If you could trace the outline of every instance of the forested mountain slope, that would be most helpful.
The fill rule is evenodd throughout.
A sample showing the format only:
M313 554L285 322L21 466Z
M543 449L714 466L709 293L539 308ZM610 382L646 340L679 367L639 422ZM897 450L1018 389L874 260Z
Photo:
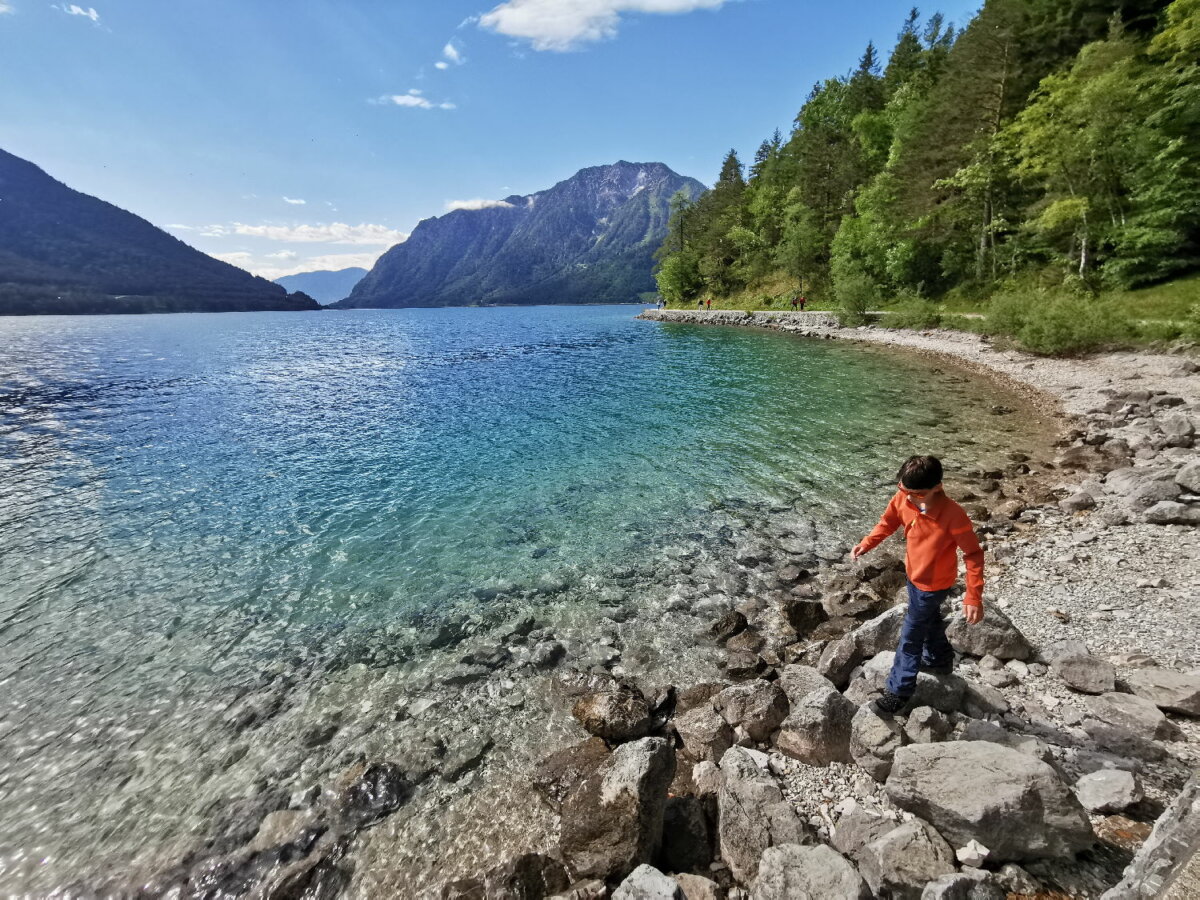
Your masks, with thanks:
M791 284L815 297L864 308L894 297L986 296L1002 284L1024 280L1083 293L1155 283L1200 267L1200 0L986 0L979 14L960 31L934 15L923 25L913 10L885 64L870 45L854 71L815 85L789 133L763 141L747 174L734 152L727 157L718 185L696 202L677 205L660 257L659 288L670 301L685 302L704 294L724 297L766 282Z

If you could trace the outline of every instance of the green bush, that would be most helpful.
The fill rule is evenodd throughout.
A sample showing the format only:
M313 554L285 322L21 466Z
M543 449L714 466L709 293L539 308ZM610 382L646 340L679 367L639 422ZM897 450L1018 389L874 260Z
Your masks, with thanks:
M1016 337L1027 322L1034 305L1033 299L1030 294L1017 292L1004 292L993 296L989 302L985 321L987 333L1012 337Z
M1138 338L1144 341L1152 342L1159 341L1173 341L1184 335L1184 324L1175 322L1159 320L1140 322L1136 328Z
M918 299L907 301L888 311L883 316L882 323L883 327L916 330L925 330L939 328L943 323L943 314L939 305L931 301Z
M1181 332L1184 337L1194 341L1200 341L1200 302L1193 302L1190 307L1189 311L1182 324Z
M838 303L837 317L843 326L856 326L866 324L868 320L867 312L878 303L879 293L877 285L864 273L854 273L838 280L835 286L835 291Z
M1126 343L1137 335L1137 330L1124 306L1095 297L1070 293L1055 293L1033 290L1012 290L994 296L990 303L985 328L987 333L1014 338L1024 349L1038 354L1060 356L1080 354Z

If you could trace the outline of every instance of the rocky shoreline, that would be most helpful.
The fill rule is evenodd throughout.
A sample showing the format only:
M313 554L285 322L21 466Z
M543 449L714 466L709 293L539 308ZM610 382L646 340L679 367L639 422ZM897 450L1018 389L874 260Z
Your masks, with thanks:
M988 547L988 622L969 631L960 620L950 629L961 663L950 678L924 676L912 710L887 723L863 706L880 690L898 634L903 574L895 546L852 566L842 545L790 510L740 510L718 534L723 565L680 550L681 586L651 610L618 603L602 619L606 636L585 644L524 615L486 627L465 619L448 621L429 643L447 659L421 697L356 665L321 707L336 717L304 724L304 739L342 763L336 779L311 772L313 787L269 807L247 809L224 839L132 892L143 896L620 898L944 897L1154 895L1197 833L1199 808L1189 782L1200 755L1199 641L1188 602L1200 585L1195 524L1200 508L1194 433L1200 395L1200 368L1183 358L1122 354L1081 362L1042 360L992 349L974 336L842 329L820 315L651 312L646 319L773 327L809 336L892 344L1001 377L1064 421L1060 447L1012 453L1003 467L958 472L950 490L970 510ZM633 633L656 628L686 639L670 685L646 680ZM395 708L394 723L349 742L355 705ZM449 735L430 718L442 702L478 710L477 724ZM505 739L506 722L485 720L498 709L543 735L546 749Z

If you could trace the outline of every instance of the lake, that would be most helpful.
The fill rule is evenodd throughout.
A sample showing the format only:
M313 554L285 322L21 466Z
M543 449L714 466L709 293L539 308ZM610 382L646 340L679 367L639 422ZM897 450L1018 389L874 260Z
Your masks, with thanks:
M8 892L37 892L162 868L222 832L230 808L249 803L252 815L292 804L356 757L402 753L415 722L438 721L449 735L491 721L496 764L518 759L521 728L542 727L549 743L570 724L545 725L542 705L504 700L523 678L547 677L519 654L486 678L454 684L441 676L462 666L460 641L520 616L535 616L540 639L566 648L561 667L613 669L665 679L704 675L713 661L694 645L694 604L749 588L728 582L736 549L748 540L787 541L792 558L838 557L882 511L898 464L911 453L935 452L950 470L1002 464L1009 450L1045 441L1046 426L1008 392L955 370L896 353L775 333L636 322L637 307L538 307L117 317L32 317L0 320L0 818L0 882Z

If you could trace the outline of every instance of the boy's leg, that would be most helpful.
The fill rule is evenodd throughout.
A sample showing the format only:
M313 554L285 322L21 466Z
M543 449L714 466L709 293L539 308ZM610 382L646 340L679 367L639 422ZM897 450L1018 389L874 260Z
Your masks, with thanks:
M937 615L932 619L926 635L926 639L921 661L922 668L932 668L947 669L953 665L954 659L954 651L946 636L947 626L946 621L941 615L940 611L941 605L949 591L930 592L930 602L936 602L938 611Z
M898 697L908 699L915 692L917 676L930 631L936 627L935 623L941 623L940 604L944 592L933 593L922 591L910 582L908 586L908 605L894 662L886 687L888 692ZM941 638L945 642L944 623Z

